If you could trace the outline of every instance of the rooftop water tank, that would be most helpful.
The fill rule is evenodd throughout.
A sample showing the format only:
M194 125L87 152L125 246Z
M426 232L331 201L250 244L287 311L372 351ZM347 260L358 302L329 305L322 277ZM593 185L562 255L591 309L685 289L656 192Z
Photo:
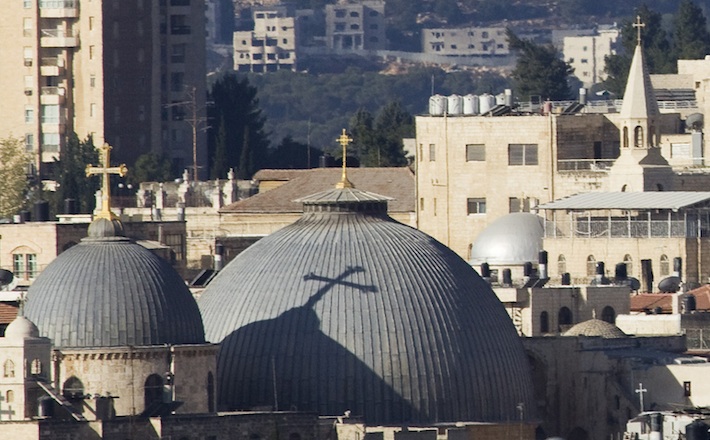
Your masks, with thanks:
M480 95L479 100L479 106L480 114L484 114L488 112L495 104L496 100L494 96L487 93Z
M449 115L459 115L463 114L463 105L462 96L454 94L447 97L447 101L448 107L447 111Z
M429 114L433 116L443 116L446 111L446 106L447 100L445 96L439 95L432 95L429 100Z
M474 115L479 114L479 97L476 95L468 94L463 97L463 111L464 115Z

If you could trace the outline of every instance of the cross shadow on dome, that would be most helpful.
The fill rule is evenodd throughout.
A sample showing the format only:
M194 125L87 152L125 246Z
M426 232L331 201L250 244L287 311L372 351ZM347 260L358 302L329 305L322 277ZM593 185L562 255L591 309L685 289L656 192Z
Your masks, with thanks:
M386 423L391 420L416 421L420 419L418 411L367 365L344 346L321 332L321 320L313 309L317 302L336 285L345 285L366 295L378 293L378 286L357 284L346 280L352 274L366 271L361 267L349 267L338 276L331 278L309 273L302 278L326 283L312 294L304 305L287 310L276 318L251 323L230 333L222 342L223 349L218 358L218 370L231 369L228 381L220 384L220 405L227 410L242 410L268 407L277 410L313 411L321 415L339 415L349 411L355 416L363 416L368 424Z

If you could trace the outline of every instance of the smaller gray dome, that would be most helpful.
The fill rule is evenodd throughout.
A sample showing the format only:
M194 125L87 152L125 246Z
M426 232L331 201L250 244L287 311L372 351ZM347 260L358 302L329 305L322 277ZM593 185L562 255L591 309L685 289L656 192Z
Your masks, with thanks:
M36 325L26 317L19 315L9 324L5 331L5 339L23 340L27 338L35 338L39 337L39 331Z
M531 213L511 213L496 220L483 230L478 236L473 244L469 264L476 266L485 262L491 265L519 265L529 262L536 262L543 245L543 218Z
M624 338L628 336L623 331L613 324L597 319L592 319L577 324L575 325L565 332L563 336L576 336L597 337L601 337L605 339Z
M114 237L124 237L124 232L122 224L119 220L102 218L97 218L92 221L88 229L88 239L104 239Z

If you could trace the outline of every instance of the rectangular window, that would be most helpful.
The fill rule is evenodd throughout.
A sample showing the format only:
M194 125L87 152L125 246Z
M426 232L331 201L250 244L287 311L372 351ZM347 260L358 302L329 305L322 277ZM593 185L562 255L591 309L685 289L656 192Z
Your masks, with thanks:
M23 36L26 37L31 37L32 35L33 24L33 20L30 18L24 18L23 21Z
M43 152L59 152L60 136L58 133L42 133L42 144L41 148Z
M26 10L27 9L31 8L32 4L32 0L23 0L23 6Z
M522 198L511 197L509 200L509 213L524 212L530 212L530 208L531 204L530 202L530 198Z
M89 116L91 117L95 117L97 116L96 111L97 111L97 107L96 103L91 103L90 106Z
M28 106L29 107L25 107L24 115L25 121L25 123L32 123L34 120L34 110L33 108Z
M429 144L429 161L435 161L436 159L436 149L435 144Z
M89 82L90 88L95 88L96 84L96 76L92 74L91 76L90 74L90 80Z
M186 44L173 44L171 50L171 63L184 63L186 54Z
M179 92L183 91L184 85L184 76L185 76L183 72L174 72L170 74L171 90L173 92Z
M486 198L467 198L467 212L469 215L474 214L486 214Z
M95 46L94 45L90 45L89 48L89 58L90 60L94 59L95 50Z
M689 381L684 381L683 385L684 389L684 396L689 397L691 396L691 382Z
M28 280L34 279L37 275L37 263L36 254L13 254L13 272L15 276L21 279Z
M508 164L512 166L531 165L538 165L538 144L509 144L508 149L508 153L509 159Z
M424 210L424 198L422 198L424 197L420 198L419 203L419 210L422 211Z
M481 144L466 144L466 162L475 161L485 161L485 145Z
M25 135L25 150L29 152L35 151L34 150L34 135L30 133L29 133Z
M60 110L59 105L41 105L41 123L60 123Z

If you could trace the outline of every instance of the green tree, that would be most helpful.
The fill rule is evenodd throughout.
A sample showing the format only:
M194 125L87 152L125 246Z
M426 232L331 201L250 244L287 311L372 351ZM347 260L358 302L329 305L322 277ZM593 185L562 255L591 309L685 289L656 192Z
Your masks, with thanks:
M227 156L227 130L225 121L223 116L222 116L219 123L213 153L211 160L212 165L210 169L211 179L218 179L223 178L227 174L229 170Z
M84 141L80 141L76 133L72 133L68 138L65 146L61 149L59 158L54 167L54 179L57 183L57 188L50 201L51 207L55 214L62 212L64 200L69 198L77 200L80 213L89 213L93 211L95 206L95 193L100 187L100 178L96 177L86 178L86 165L100 165L98 150L93 146L93 139L89 136Z
M287 135L271 153L267 166L268 168L285 169L302 169L313 168L318 166L319 159L323 152L316 148L310 147L306 144L296 141L291 137Z
M530 40L518 38L509 28L507 34L510 48L518 52L518 57L516 65L511 75L514 81L518 95L527 98L534 95L538 95L543 99L561 100L568 99L571 95L568 79L574 70L570 65L561 59L557 50L551 45L538 45Z
M370 155L370 166L375 166L394 167L407 165L407 161L403 147L403 138L414 137L414 123L412 115L405 111L398 100L388 104L379 111L375 123L375 128L377 136L377 152L376 159Z
M9 137L10 138L0 139L0 182L2 182L2 191L0 191L0 217L5 218L10 217L19 212L23 208L29 188L27 173L27 168L31 161L31 157L25 152L24 146L24 142L20 139Z
M710 53L710 34L707 28L707 21L700 7L690 0L681 0L678 10L674 18L674 43L677 57L680 59L700 59L704 58L706 54Z
M212 161L210 168L212 175L233 167L237 172L238 177L243 179L250 178L262 165L267 158L269 143L264 128L265 119L259 106L259 101L257 97L257 88L251 85L246 77L239 78L236 74L227 74L214 83L210 93L210 99L215 103L210 110L210 120L215 124L211 126L208 138L209 156ZM224 133L220 140L220 148L225 148L224 154L220 152L218 157L217 140L222 129Z
M644 4L636 10L635 20L624 20L621 29L621 41L623 49L622 53L605 57L605 70L608 78L603 82L606 88L619 96L623 95L633 54L638 40L638 30L634 25L637 15L641 20L643 26L641 30L641 42L644 52L644 57L647 67L651 73L675 73L677 57L673 53L668 37L662 26L662 15L651 10Z
M356 156L362 165L371 167L369 157L377 147L377 136L374 127L374 118L371 113L363 108L360 108L350 120L349 127L353 142L348 149L351 156Z
M166 157L151 153L147 153L138 157L133 168L129 170L127 177L128 181L136 186L142 182L163 182L171 180L174 176L170 161Z

